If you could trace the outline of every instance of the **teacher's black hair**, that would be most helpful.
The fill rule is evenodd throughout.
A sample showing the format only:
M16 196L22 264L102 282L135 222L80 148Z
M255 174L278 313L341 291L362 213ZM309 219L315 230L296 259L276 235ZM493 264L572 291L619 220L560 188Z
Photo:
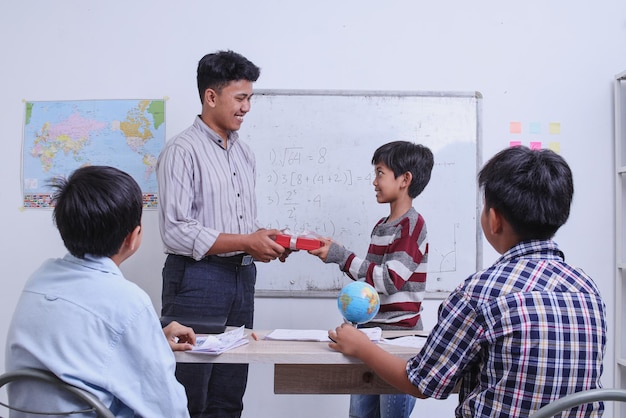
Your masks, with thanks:
M197 83L199 95L202 103L205 91L210 88L218 92L229 83L235 81L244 80L252 82L256 81L260 75L260 68L243 56L233 51L227 50L208 54L203 57L199 62L197 69Z

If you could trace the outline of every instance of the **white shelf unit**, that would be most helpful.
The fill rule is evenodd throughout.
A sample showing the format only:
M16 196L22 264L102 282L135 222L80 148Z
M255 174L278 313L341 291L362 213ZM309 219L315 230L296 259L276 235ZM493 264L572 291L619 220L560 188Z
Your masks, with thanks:
M626 212L626 113L626 71L616 75L614 83L615 165L615 258L616 266L615 299L615 388L626 388L626 333L623 327L626 323L626 232L625 228ZM614 416L618 418L626 418L626 403L614 402Z

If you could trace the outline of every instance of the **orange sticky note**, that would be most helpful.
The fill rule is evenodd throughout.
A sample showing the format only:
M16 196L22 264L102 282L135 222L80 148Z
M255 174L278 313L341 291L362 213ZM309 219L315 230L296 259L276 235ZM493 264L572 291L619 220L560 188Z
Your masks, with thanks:
M521 122L510 122L509 131L513 134L520 134L522 131L522 126Z

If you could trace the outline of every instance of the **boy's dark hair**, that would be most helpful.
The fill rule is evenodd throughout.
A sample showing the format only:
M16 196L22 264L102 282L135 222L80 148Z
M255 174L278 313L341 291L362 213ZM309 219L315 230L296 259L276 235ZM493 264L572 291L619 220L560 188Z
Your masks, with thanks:
M430 149L425 146L406 141L393 141L379 147L374 153L372 160L373 165L383 163L393 171L396 178L407 172L412 173L412 181L409 186L408 193L411 198L417 197L424 189L429 182L434 162L434 158Z
M199 62L197 70L197 84L201 102L203 102L205 92L209 87L219 93L224 86L233 81L244 80L252 82L256 81L260 74L260 68L243 56L233 51L227 50L208 54L203 57Z
M54 190L55 207L53 213L53 218L66 247L71 254L79 258L84 258L85 254L103 257L111 257L118 252L125 238L141 223L142 209L142 193L140 187L130 175L118 169L107 166L85 166L74 171L67 179L60 177L51 180L50 184Z
M522 240L551 238L562 225L567 221L574 192L572 173L566 161L559 155L548 149L532 150L523 146L515 146L501 151L489 160L480 171L478 177L479 186L483 189L486 209L494 208L499 211Z

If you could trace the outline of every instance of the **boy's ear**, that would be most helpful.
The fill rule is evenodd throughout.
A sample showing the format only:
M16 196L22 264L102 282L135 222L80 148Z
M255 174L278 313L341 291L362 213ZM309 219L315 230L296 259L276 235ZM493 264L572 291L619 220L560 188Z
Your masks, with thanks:
M134 254L139 247L141 243L141 226L139 225L132 230L126 237L117 253L110 257L118 266L125 260Z
M491 207L488 211L488 227L489 225L491 235L497 235L502 233L503 227L503 223L504 219L501 213L497 210Z
M403 174L404 185L407 187L411 184L412 180L412 173L408 171Z
M135 251L139 246L141 242L141 226L139 225L132 231L129 234L126 239L126 243L128 247L131 251Z

